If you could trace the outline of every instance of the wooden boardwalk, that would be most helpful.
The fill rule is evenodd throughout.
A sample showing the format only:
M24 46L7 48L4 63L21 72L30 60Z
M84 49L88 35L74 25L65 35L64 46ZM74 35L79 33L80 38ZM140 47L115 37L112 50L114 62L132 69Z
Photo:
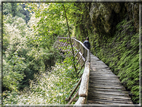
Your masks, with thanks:
M97 106L95 107L102 106L100 107L108 106L108 107L120 106L135 107L133 104L128 92L123 86L119 80L119 78L114 74L112 72L107 65L95 56L91 54L89 58L88 52L82 43L82 42L79 41L73 38L72 39L73 44L74 42L74 47L78 50L77 53L81 53L80 55L76 54L79 59L83 57L84 58L88 58L92 61L90 61L90 69L89 68L86 64L85 69L82 78L81 83L79 81L78 84L73 91L72 91L68 100L70 99L69 103L67 104L71 104L71 103L75 97L79 94L79 98L75 104L75 106L77 106L83 104L88 104L84 106ZM70 38L62 37L58 37L58 39L57 43L58 43L57 47L67 47L68 44L61 41L59 40L67 40ZM80 84L81 84L79 90L71 99L71 97L79 85ZM63 51L62 48L59 48L59 50ZM89 83L89 90L88 87L88 81ZM90 70L90 76L89 75L89 70ZM83 63L81 62L80 62L81 64ZM68 49L67 51L69 51ZM84 61L83 59L82 61ZM87 77L89 78L86 78Z
M98 58L91 54L91 66L90 77L89 84L88 97L87 104L99 104L112 105L125 104L129 104L133 106L133 104L130 97L129 98L129 94L121 84L117 76L114 74L112 72L105 63L98 59Z

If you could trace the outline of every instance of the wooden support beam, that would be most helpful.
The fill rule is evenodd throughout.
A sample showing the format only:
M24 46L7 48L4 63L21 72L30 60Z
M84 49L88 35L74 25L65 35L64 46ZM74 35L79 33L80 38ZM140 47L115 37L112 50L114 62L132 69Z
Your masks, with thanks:
M74 57L76 57L80 50L77 50L77 52Z
M82 53L80 51L79 54L82 58L84 62L85 60L85 58L84 58Z
M80 84L82 78L80 78L80 81L79 79L78 83L74 89L71 93L68 99L67 97L65 100L68 101L72 98L71 97L74 93Z
M78 93L78 91L77 91L73 98L67 103L70 104L71 104L76 97L77 97Z

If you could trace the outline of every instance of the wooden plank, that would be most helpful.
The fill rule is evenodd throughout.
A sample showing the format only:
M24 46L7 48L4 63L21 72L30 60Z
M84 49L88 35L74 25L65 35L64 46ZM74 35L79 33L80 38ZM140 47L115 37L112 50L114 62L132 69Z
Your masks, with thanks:
M95 74L98 75L109 75L112 76L110 75L115 76L117 77L118 76L112 73L106 72L92 72L91 70L90 74L95 75Z
M92 61L99 61L101 60L93 55L90 55Z
M113 101L107 100L90 100L86 101L90 104L90 103L95 104L113 104L111 105L117 104L115 105L122 104L132 104L128 106L126 105L128 107L132 106L130 107L134 107L133 103L130 101L124 101L126 100L120 101L115 101L111 100Z
M90 87L93 88L100 88L107 89L105 88L110 89L123 89L124 91L124 87L117 85L110 86L106 85L94 84L93 87L91 83Z
M105 80L107 81L104 83L104 81L97 81L99 80L91 82L91 79L89 83L89 84L94 83L92 84L106 84L110 85L115 84L123 86L122 85L122 84L116 81Z
M101 73L110 73L116 75L111 71L107 70L103 70L107 68L103 68L99 69L95 67L90 67L92 68L92 72Z
M117 76L114 75L106 75L104 74L104 75L99 75L99 74L92 74L92 73L90 73L90 77L93 77L93 78L102 78L103 79L103 78L108 78L111 79L111 78L115 78L119 80ZM111 78L110 78L111 77Z
M90 66L93 68L94 67L99 69L108 68L108 66L100 65L99 65Z
M94 73L90 73L91 76L98 76L102 78L105 77L112 77L119 78L115 75L109 74L102 74Z
M94 85L94 89L96 87L100 87L113 88L117 87L118 88L123 88L123 86L121 86L118 84L103 84L91 83L90 87L91 85L93 87Z
M98 89L103 89L108 90L113 89L114 91L117 90L122 91L126 91L126 89L125 88L115 87L117 88L112 87L114 88L107 87L103 87L95 86L97 87L93 86L89 86L89 90L90 88L94 88L94 87Z
M89 82L90 86L99 86L112 87L116 86L120 87L124 87L122 85L118 83L119 84L114 83L116 84L113 83L105 82L100 83L102 82L90 82L92 81Z
M129 104L132 104L132 101L128 99L124 100L125 99L116 99L118 100L112 99L92 99L93 102L94 101L100 101L104 102L102 101L109 102L124 102L122 101L127 102L129 102ZM87 99L90 100L91 100L91 99Z
M89 82L90 81L102 82L106 81L104 82L111 82L109 83L115 82L113 83L119 82L120 84L119 80L115 79L103 79L99 78L101 79L90 77L89 80L90 78Z
M95 80L99 79L100 80L110 80L108 79L113 80L117 80L119 83L119 79L115 77L109 77L111 78L105 77L101 78L97 76L91 76L90 79Z
M112 71L106 70L105 71L106 68L99 69L95 67L91 67L93 71L91 72L102 73L110 73L115 75Z
M117 77L117 76L111 73L99 72L91 72L91 74L90 72L91 76L95 75L108 76L113 76Z
M104 73L100 72L90 72L90 73L91 76L95 75L108 76L112 76L119 77L111 73L107 73L103 72Z
M92 79L96 79L94 80L98 79L102 79L103 81L103 79L114 80L116 79L119 83L120 82L119 78L115 76L110 76L106 75L102 76L104 75L91 75L90 78Z
M114 92L102 91L91 90L91 92L92 92L96 94L111 95L114 95L118 96L116 95L121 96L125 96L129 97L129 95L125 93L119 92L121 91Z
M89 88L89 92L92 92L90 90L98 91L102 91L113 92L121 92L127 94L129 94L128 91L119 89L108 89L96 88L95 89L90 87Z
M102 85L115 86L122 86L119 82L115 82L114 84L114 82L110 82L108 81L104 82L92 81L91 83L91 81L88 83L92 84L92 83L96 85L98 84Z
M114 86L109 86L99 85L95 86L91 84L89 84L89 87L93 88L97 88L108 89L120 89L125 90L125 88L124 87L116 86L118 87Z
M90 82L88 83L96 86L98 85L111 86L109 87L114 86L119 86L123 87L120 83L116 83L110 82L112 83L106 82Z
M104 75L109 76L113 76L118 77L118 76L112 73L102 72L92 72L92 71L89 73L93 76L94 75L102 75L103 76Z
M92 99L101 99L99 98L103 99L116 100L122 99L125 100L131 100L131 98L123 96L119 96L107 95L100 94L98 95L94 94L95 95L91 96L92 95L91 93L89 96L90 98L90 95Z

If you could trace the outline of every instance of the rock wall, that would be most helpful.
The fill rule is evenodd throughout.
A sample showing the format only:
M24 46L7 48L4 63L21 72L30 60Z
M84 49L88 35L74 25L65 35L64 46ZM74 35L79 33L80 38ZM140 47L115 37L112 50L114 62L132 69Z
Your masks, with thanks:
M139 4L137 3L91 3L90 13L89 11L90 16L93 26L94 29L93 29L95 33L98 33L102 35L102 34L109 35L113 35L113 33L115 30L115 26L121 21L125 18L127 18L128 22L129 20L133 20L134 22L134 26L136 30L136 32L138 32L139 24Z
M133 20L134 22L134 26L136 30L137 33L139 30L139 3L125 3L125 8L126 6L127 13L129 20Z

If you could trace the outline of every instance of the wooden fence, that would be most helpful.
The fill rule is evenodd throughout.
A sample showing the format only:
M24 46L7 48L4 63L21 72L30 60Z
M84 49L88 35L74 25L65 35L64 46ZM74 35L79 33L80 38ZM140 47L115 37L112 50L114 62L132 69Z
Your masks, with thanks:
M79 95L79 97L74 106L77 106L82 104L86 104L88 95L89 80L90 70L90 50L85 47L82 42L74 38L71 38L71 41L74 48L76 52L74 57L78 57L78 63L80 63L82 67L81 68L85 65L84 71L82 75L82 76L78 82L76 86L71 93L69 97L70 98L66 98L66 101L70 101L67 103L69 104L73 103L71 102L74 101L77 96ZM58 37L57 39L57 43L59 43L58 45L67 46L71 44L69 44L70 39L67 37ZM79 89L76 93L76 91L78 88L79 87ZM80 85L80 87L78 86ZM73 95L74 93L74 97Z

